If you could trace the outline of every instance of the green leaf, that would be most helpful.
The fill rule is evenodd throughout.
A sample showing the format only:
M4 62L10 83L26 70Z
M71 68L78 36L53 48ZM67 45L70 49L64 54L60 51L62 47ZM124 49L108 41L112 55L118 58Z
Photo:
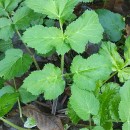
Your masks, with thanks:
M18 91L20 95L20 101L24 103L25 104L30 102L36 100L38 96L33 95L25 89L21 87L20 87Z
M81 128L83 129L79 129L82 130L90 130L87 128Z
M38 53L45 54L46 54L51 51L51 50L56 49L56 50L58 53L59 54L65 54L68 50L69 52L70 47L66 44L65 45L63 38L64 40L64 37L62 33L62 31L57 28L53 27L48 28L41 25L37 25L31 28L27 29L28 30L24 32L23 38L22 38L25 43L27 43L28 46L36 49Z
M123 84L123 88L122 86L120 90L121 101L119 105L119 115L122 122L130 122L130 80L129 80L127 81L126 81L124 85Z
M104 128L100 126L97 126L92 129L93 130L104 130Z
M74 124L77 124L80 120L80 119L76 113L73 109L69 101L67 108L67 114L68 116Z
M119 105L119 115L122 122L129 122L130 120L130 101L121 101ZM127 105L126 106L126 104L127 104Z
M28 117L26 122L24 123L24 127L27 128L32 128L36 126L37 126L37 122L34 118L30 117Z
M6 11L1 7L1 4L0 7L0 16L7 16L8 15Z
M124 55L127 65L126 63L126 67L128 65L130 65L130 36L126 39L125 44Z
M26 5L30 8L34 10L36 12L48 15L48 17L53 19L57 19L60 20L58 19L66 20L72 15L73 11L73 10L75 6L78 2L78 0L71 0L73 1L68 0L64 1L65 0L36 0L38 1L30 0L26 0Z
M125 67L127 68L124 68L118 72L118 75L120 82L124 82L130 79L130 67Z
M122 127L122 130L129 130L130 128L130 122L125 122Z
M120 39L122 35L122 31L125 27L125 23L122 16L120 14L114 13L108 10L104 9L99 9L95 12L97 12L99 16L100 22L102 25L105 31L105 32L107 35L109 39L110 40L115 42L120 40Z
M114 83L107 83L109 84L105 84L104 87L103 85L101 90L102 94L99 95L98 98L100 102L99 116L98 114L97 119L101 121L98 122L100 122L100 126L101 125L105 124L108 120L111 120L110 107L112 105L111 103L114 99L115 95L119 93L119 90L120 86L118 84ZM118 103L116 107L118 108Z
M66 43L70 44L71 48L75 50L76 52L81 53L84 51L85 51L85 47L88 42L97 43L99 43L101 41L103 32L103 29L100 23L99 22L98 15L93 11L84 11L86 12L75 21L70 24L67 28L65 32L66 40L65 38L66 42Z
M7 50L14 47L13 46L13 45L11 40L8 41L0 40L0 50L1 52L5 52Z
M120 95L119 94L115 94L115 97L114 95L111 101L110 99L109 107L110 115L112 120L116 122L120 121L119 120L119 116L118 109L119 105L121 98L120 100Z
M13 87L9 86L6 86L1 89L0 90L0 96L1 98L4 94L9 93L14 93L15 91Z
M62 80L61 72L60 68L56 67L52 64L46 64L43 70L32 72L24 81L24 83L22 87L26 89L26 90L34 95L38 95L43 93L44 91L44 95L45 99L54 99L56 98L63 93L65 85L65 83L63 79Z
M17 101L19 95L17 94L19 93L13 93L9 94L5 94L1 97L0 98L0 117L1 117L8 113L12 108Z
M0 39L2 39L6 41L10 39L8 38L12 38L14 33L12 26L12 24L11 20L10 20L6 18L0 18Z
M0 8L1 8L9 12L13 11L18 5L19 2L21 2L21 0L0 0Z
M124 85L122 85L124 86L120 88L120 91L121 101L130 101L130 80L126 81Z
M112 70L115 71L120 71L124 66L124 61L121 57L117 51L117 48L115 44L110 42L104 42L102 45L99 53L102 55L104 55L108 60L109 58L109 60L112 64Z
M5 54L5 58L4 59L0 61L0 77L4 77L4 79L11 79L15 77L16 76L17 76L21 75L27 71L32 63L32 60L30 56L26 54L22 54L24 53L20 50L18 49L10 49L8 50L7 50Z
M76 56L73 60L71 67L71 72L74 74L73 79L74 82L79 88L84 89L91 91L93 91L94 90L96 86L96 82L99 80L104 80L109 77L110 73L111 73L111 69L109 69L109 61L106 60L106 58L100 55L96 54L95 54L91 56L87 59L88 60L82 58L81 56ZM83 64L78 64L81 63Z
M35 13L30 9L25 6L20 8L15 12L15 13L12 19L13 21L13 22L18 30L24 30L28 27L29 27L31 22L37 18L38 19L39 19L38 15L41 16L39 14Z
M70 98L70 103L73 109L79 117L85 121L89 119L90 115L90 114L95 115L97 115L99 110L99 102L96 98L93 93L88 91L79 89L77 85L73 84L71 87L72 95ZM77 96L78 94L78 98Z

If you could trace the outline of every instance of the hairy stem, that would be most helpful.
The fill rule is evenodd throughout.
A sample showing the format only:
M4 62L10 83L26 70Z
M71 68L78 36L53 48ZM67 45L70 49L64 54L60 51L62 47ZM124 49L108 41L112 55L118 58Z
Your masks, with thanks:
M14 128L18 130L29 130L31 129L26 129L18 126L12 123L5 119L1 117L0 116L0 120L4 122Z
M38 71L39 69L40 71L40 68L36 60L34 55L24 42L23 43L24 45L27 50L32 57L32 59ZM22 41L22 37L20 33L14 24L14 29L17 33L21 41ZM13 21L9 15L10 14L6 11L9 19L10 19L13 24Z

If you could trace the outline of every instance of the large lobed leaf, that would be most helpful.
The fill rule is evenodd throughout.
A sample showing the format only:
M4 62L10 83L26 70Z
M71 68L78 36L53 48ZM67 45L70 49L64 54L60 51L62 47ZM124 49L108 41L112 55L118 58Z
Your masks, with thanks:
M18 76L26 72L29 68L32 63L32 60L30 56L26 54L22 54L24 53L20 50L18 49L10 49L8 50L7 50L5 54L5 58L4 59L0 61L0 77L4 77L4 79L11 79L15 77L16 76Z
M79 88L84 89L91 91L93 91L95 89L96 83L99 80L104 80L109 77L109 76L111 72L110 65L111 67L111 65L107 59L106 61L106 58L98 54L93 54L95 55L90 56L87 60L82 58L81 56L76 56L73 60L71 67L71 72L74 74L73 79L74 82Z
M74 84L71 86L71 90L72 94L70 98L70 103L73 109L79 117L85 121L89 119L90 118L90 114L95 115L99 114L98 113L99 107L99 102L96 98L93 93L85 90L79 89L80 88L76 85ZM77 96L78 94L78 98Z
M98 15L93 11L84 11L86 12L75 21L70 24L67 28L65 32L66 39L65 39L67 43L69 43L72 49L79 53L83 53L81 52L85 51L85 47L88 42L97 43L99 43L101 41L103 32L103 29L100 23L99 22Z
M56 67L52 64L49 64L45 65L45 66L43 70L32 72L24 81L24 85L23 83L22 88L25 88L26 90L34 95L38 95L44 93L45 100L46 99L51 99L49 100L57 98L60 94L62 94L64 90L65 84L64 80L62 79L61 72L60 68Z
M105 32L107 35L109 39L110 40L115 42L121 39L122 33L122 31L125 27L125 21L124 21L122 16L120 14L114 13L108 10L104 9L100 9L96 11L98 13L100 21L105 31Z
M57 28L53 27L48 28L41 25L37 25L33 27L28 29L27 30L24 34L23 37L23 41L29 46L36 49L39 52L37 53L46 54L54 49L59 53L57 54L63 54L65 53L70 49L68 45L63 42L63 37L64 39L62 32L62 31Z
M30 8L34 10L36 12L48 15L48 17L53 19L57 19L60 20L58 19L66 20L72 15L73 11L73 10L75 6L78 2L78 0L70 0L72 1L68 0L36 0L38 1L30 0L26 0L26 5Z

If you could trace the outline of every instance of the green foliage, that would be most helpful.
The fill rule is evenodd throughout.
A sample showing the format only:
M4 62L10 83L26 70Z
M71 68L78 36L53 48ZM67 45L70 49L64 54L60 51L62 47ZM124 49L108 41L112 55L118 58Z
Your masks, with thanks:
M100 55L96 54L95 54L91 56L87 59L88 60L82 58L81 56L76 56L73 60L71 67L71 72L74 74L73 79L74 82L79 88L84 89L91 91L94 91L96 86L96 82L99 80L104 80L109 77L109 76L111 72L109 61L104 57ZM96 58L96 63L95 61ZM83 63L81 64L78 63Z
M72 96L70 98L70 103L73 109L79 117L85 121L89 119L90 118L90 114L95 115L99 114L98 113L99 107L99 102L97 98L96 100L96 98L92 92L87 91L80 89L79 89L77 85L73 84L73 86L71 86ZM78 94L78 99L77 97Z
M25 30L28 26L29 28L30 23L34 20L39 18L40 15L35 13L30 9L25 6L23 7L22 7L16 11L13 17L12 16L13 24L15 24L15 27L19 30Z
M8 38L12 38L13 34L14 34L14 30L13 29L11 20L6 18L0 18L0 39L2 39L6 41L10 39Z
M24 83L22 87L26 89L28 89L26 90L34 95L38 95L44 92L44 95L45 99L49 99L49 100L57 98L58 96L62 94L64 90L65 84L64 80L62 79L61 72L59 68L54 66L53 64L49 64L45 65L44 69L39 71L32 72L24 81Z
M37 25L33 27L28 29L25 33L24 31L23 40L26 44L27 42L27 45L31 47L36 49L39 52L37 53L46 54L52 50L55 49L57 50L58 54L64 54L69 50L69 46L63 42L63 36L62 31L57 28L54 27L48 28L41 25ZM46 33L47 32L49 33Z
M22 103L26 103L25 104L35 100L37 99L37 96L33 95L25 89L21 87L20 87L18 91L20 95L20 99Z
M0 117L1 117L8 113L12 108L16 102L18 98L19 94L18 96L18 93L6 93L8 94L4 94L1 98L0 96Z
M123 60L117 51L117 48L115 44L110 42L106 42L104 43L103 43L101 47L100 54L105 56L105 57L109 59L110 62L111 60L112 66L112 70L114 71L118 71L122 69L124 65L124 61Z
M19 76L26 72L29 68L32 63L32 60L29 55L25 54L23 54L23 52L21 50L17 49L10 49L6 51L5 57L4 59L0 61L0 77L4 77L4 79L11 79L15 77L15 76Z
M80 120L80 119L77 115L75 111L73 109L69 101L67 108L69 108L67 110L67 114L68 116L74 124L77 124Z
M80 2L93 2L93 0L0 0L0 117L5 116L13 107L17 100L20 109L19 101L26 104L36 100L42 94L46 100L54 100L63 93L66 94L66 87L70 89L71 96L67 95L69 99L67 109L67 114L71 121L75 124L79 123L79 121L89 121L90 129L93 130L113 130L113 122L117 122L121 121L124 123L122 127L123 130L128 130L130 126L129 122L130 116L129 112L130 110L130 66L130 38L129 36L123 44L122 32L125 27L125 23L121 15L109 11L104 9L100 9L95 12L94 10L86 10L81 16L77 17L74 10L76 5ZM58 63L59 59L55 65L50 63L46 64L42 62L39 65L39 58L48 57L56 52L58 59L61 54L61 63ZM99 50L96 54L91 55L87 57L85 49L89 43L98 44ZM29 119L24 125L30 127L35 126L34 120ZM17 76L24 82L22 86L17 85ZM20 40L23 42L22 47L15 43L12 43L16 40ZM83 128L80 130L88 130L88 126L87 128ZM14 49L16 46L23 49ZM73 58L72 63L69 57ZM118 42L116 44L109 41ZM42 65L44 65L43 69L41 71ZM124 83L123 87L119 86ZM72 64L68 65L68 61ZM16 39L18 34L19 39ZM36 71L34 65L35 65L37 69ZM125 51L122 53L119 51ZM82 56L86 57L88 58L83 58Z
M1 98L4 94L9 93L14 93L15 91L13 87L9 86L6 86L0 89L0 96Z
M121 121L124 122L123 129L124 130L128 130L130 125L129 123L130 121L130 112L129 114L130 108L130 80L129 80L127 81L126 81L122 88L120 90L121 101L119 105L119 113Z
M68 26L65 32L65 37L66 37L65 41L70 44L71 48L76 51L76 52L81 53L85 50L86 43L88 43L88 41L93 43L97 43L101 41L103 32L103 29L99 22L98 17L98 15L93 11L84 11L86 12L75 21Z
M120 14L114 13L108 10L104 9L100 9L96 11L98 13L100 21L105 31L105 33L106 33L109 40L115 42L120 40L122 35L122 31L125 27L125 23L122 16Z
M12 48L13 48L12 41L10 40L8 41L0 40L0 52L4 52L9 49Z

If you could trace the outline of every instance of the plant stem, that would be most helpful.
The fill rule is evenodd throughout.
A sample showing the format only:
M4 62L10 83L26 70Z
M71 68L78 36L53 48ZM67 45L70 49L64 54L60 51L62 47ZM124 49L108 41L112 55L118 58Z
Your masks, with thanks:
M102 85L103 85L114 76L119 72L116 71L112 74L111 75L108 79L104 81Z
M92 124L91 119L91 115L90 113L89 122L89 129L92 130Z
M18 130L28 130L30 129L26 129L18 126L12 123L5 119L1 117L0 116L0 120L1 120L12 127Z
M20 116L21 120L23 121L22 111L20 101L18 97L17 103L18 101L18 105ZM17 88L16 84L15 79L13 79L14 83L14 85L16 92L18 91Z
M23 43L24 45L27 50L32 57L32 59L38 71L39 69L40 71L40 68L36 60L34 55L24 42ZM20 33L14 24L14 28L18 35L21 41L22 41L22 37ZM11 17L10 17L8 12L6 11L9 19L10 19L13 24L13 21Z
M64 70L64 55L62 55L61 58L61 70L62 76L63 78Z

